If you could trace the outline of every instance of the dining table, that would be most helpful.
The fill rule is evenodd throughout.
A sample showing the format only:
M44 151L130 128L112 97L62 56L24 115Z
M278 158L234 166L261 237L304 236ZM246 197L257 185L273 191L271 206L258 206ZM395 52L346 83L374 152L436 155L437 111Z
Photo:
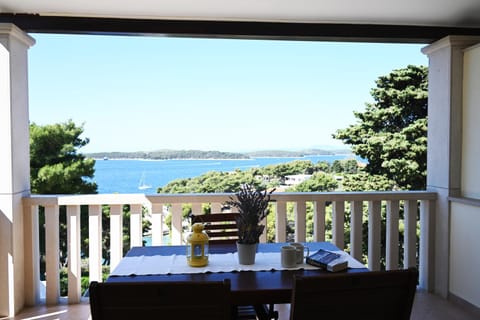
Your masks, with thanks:
M231 285L231 300L234 305L276 304L289 303L291 299L295 274L303 276L327 274L330 272L318 267L309 265L304 262L292 268L282 268L280 261L280 249L289 243L258 243L256 262L252 265L241 265L236 262L236 244L218 244L209 246L209 265L201 268L188 266L186 256L186 246L174 245L132 247L112 271L106 281L111 282L179 281L216 281L230 279ZM320 249L342 253L348 261L348 268L342 272L364 272L369 271L367 267L329 242L303 242L311 254Z

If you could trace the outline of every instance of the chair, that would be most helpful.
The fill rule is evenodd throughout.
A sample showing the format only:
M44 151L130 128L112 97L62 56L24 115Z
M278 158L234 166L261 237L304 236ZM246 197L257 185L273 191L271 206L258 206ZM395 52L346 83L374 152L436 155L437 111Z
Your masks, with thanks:
M203 223L205 232L209 235L209 244L235 244L238 239L238 231L236 219L239 213L213 213L211 214L196 215L192 214L191 217L191 221L192 225L195 223Z
M193 214L191 216L191 221L192 225L195 223L203 223L205 231L209 237L209 244L235 244L238 239L238 232L236 217L240 214L236 213L213 213L209 214L201 214L197 215ZM274 311L273 305L268 306L262 305L258 305L254 306L237 306L237 319L278 319L278 312Z
M196 282L191 281L173 282L111 282L101 283L92 281L89 288L90 305L92 320L113 319L174 319L178 320L187 319L231 319L230 292L230 280L226 279L222 281Z
M316 276L297 276L294 281L290 313L290 320L296 320L317 318L328 319L357 319L382 320L409 319L412 307L418 279L418 269L411 268L406 270L398 270L351 273L335 273Z

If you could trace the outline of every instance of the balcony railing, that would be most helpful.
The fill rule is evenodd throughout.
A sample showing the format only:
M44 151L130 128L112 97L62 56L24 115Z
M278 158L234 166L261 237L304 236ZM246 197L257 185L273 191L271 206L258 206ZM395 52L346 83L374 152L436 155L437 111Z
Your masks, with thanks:
M89 253L89 281L102 281L102 206L108 206L110 210L110 267L114 268L123 257L123 205L130 205L130 246L141 246L143 238L142 229L142 209L147 208L147 217L151 222L152 245L162 245L165 214L172 214L171 244L183 244L183 228L182 205L191 204L193 212L201 212L202 204L210 204L213 212L219 212L223 204L232 194L187 194L153 195L131 194L65 195L34 195L24 198L25 254L25 300L27 305L34 305L40 302L39 208L43 206L45 213L46 297L46 304L58 304L60 298L59 253L60 242L59 229L60 206L66 206L67 219L68 283L68 303L78 303L81 298L81 259L80 206L88 206ZM433 287L433 248L436 193L424 191L402 192L340 192L318 193L274 193L271 198L275 215L275 242L287 242L287 204L292 203L294 212L294 241L307 241L307 203L313 206L313 241L331 241L339 248L346 249L346 242L352 256L361 261L365 260L362 255L362 246L367 246L368 252L366 262L370 270L380 270L382 261L382 253L384 253L386 269L395 269L399 266L401 245L399 228L403 221L403 267L418 266L420 273L420 287L431 291ZM326 216L331 204L331 237L326 238ZM363 230L363 211L368 209L368 230ZM350 240L344 237L346 224L350 226ZM382 243L382 225L386 226L384 243ZM267 241L267 232L263 232L261 242ZM363 231L368 233L368 241L364 242ZM385 220L382 216L382 206L386 208ZM421 232L417 242L417 227ZM403 207L403 219L399 218Z

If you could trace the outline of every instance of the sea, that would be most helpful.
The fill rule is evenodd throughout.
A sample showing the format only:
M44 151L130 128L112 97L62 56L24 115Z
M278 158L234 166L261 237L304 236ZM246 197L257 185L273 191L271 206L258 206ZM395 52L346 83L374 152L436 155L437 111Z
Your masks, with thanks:
M185 160L151 160L97 159L95 165L95 174L93 181L97 183L98 189L98 193L104 194L117 193L127 194L132 193L137 193L152 194L156 193L158 187L162 187L174 180L179 179L196 177L211 171L231 172L237 169L242 170L270 165L285 163L297 160L309 160L315 163L325 161L332 163L336 160L356 159L362 162L362 160L354 155L320 155L300 157L269 157L227 160L223 159L213 160L200 159L196 160L191 159Z

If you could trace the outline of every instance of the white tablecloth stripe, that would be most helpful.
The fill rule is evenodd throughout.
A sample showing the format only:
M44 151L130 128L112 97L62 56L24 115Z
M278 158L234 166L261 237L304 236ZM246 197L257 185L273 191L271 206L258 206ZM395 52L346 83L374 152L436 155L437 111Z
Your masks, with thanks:
M238 263L237 253L236 253L216 254L210 254L208 266L202 267L191 267L189 266L185 255L179 255L163 256L159 255L149 256L131 256L124 257L110 275L115 276L146 275L177 274L216 272L251 271L290 270L302 269L309 270L319 269L306 263L300 264L293 268L285 268L281 266L281 258L279 252L258 252L256 255L255 264L251 265L242 265ZM348 260L348 264L349 268L365 268L365 266L343 251L334 251L343 255L343 258Z

